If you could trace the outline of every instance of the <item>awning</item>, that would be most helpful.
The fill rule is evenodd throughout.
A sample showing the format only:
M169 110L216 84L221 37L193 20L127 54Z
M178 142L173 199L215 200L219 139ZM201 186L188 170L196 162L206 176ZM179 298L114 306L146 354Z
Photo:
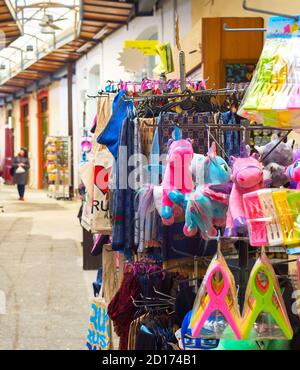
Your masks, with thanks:
M86 40L101 41L116 30L128 23L130 19L134 14L134 4L131 2L109 1L97 0L83 0L80 9L80 18L79 37Z
M0 49L7 46L18 38L21 34L21 29L19 23L16 19L16 15L11 3L10 0L0 0L0 35L1 39L0 40ZM5 36L5 42L2 41L2 32Z

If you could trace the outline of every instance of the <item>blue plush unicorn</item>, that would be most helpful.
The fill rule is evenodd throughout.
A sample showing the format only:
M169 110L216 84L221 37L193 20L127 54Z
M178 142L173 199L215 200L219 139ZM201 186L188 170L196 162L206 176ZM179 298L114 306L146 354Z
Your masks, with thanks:
M185 219L184 234L188 237L193 237L200 231L203 238L207 240L207 236L217 236L217 231L214 226L224 226L226 222L226 216L228 205L228 196L222 192L214 191L212 185L219 185L229 183L231 175L230 169L225 160L217 155L216 145L214 142L210 149L207 157L197 155L192 162L192 170L193 176L196 176L195 180L197 187L193 193L185 197L180 193L175 191L169 196L175 204L180 204L185 210Z

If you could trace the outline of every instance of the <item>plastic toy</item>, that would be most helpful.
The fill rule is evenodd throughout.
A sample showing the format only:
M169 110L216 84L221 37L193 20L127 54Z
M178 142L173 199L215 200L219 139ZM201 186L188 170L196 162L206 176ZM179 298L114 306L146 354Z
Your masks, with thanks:
M279 288L278 282L276 278L275 273L268 259L264 253L263 255L256 263L251 273L246 293L246 297L245 308L242 321L242 339L259 338L278 338L279 336L278 330L276 330L276 325L274 325L270 322L266 323L258 322L254 332L251 333L260 314L270 314L277 325L281 330L286 339L291 340L293 336L293 332ZM272 324L274 328L270 327ZM264 279L261 278L262 275Z
M204 280L204 284L199 291L195 304L191 321L192 335L195 338L199 336L204 325L210 316L217 311L222 314L229 324L235 335L236 339L242 339L240 316L236 299L236 292L234 280L227 266L223 256L218 256L212 263ZM214 332L214 338L221 337L223 333Z
M295 222L294 217L294 213L290 207L287 196L287 190L281 191L273 191L272 195L275 206L280 227L282 231L283 239L285 245L292 245L299 242L300 236L295 227L294 222ZM292 198L290 196L290 202L292 202Z
M91 151L92 147L92 137L88 136L86 136L81 139L81 149L83 153L89 153Z
M259 197L258 192L246 194L243 197L245 212L248 219L248 225L250 242L251 246L256 247L266 246L268 241L267 239L266 220L264 216L263 209L262 209Z
M274 246L283 244L283 237L276 211L276 208L272 196L273 190L269 189L263 189L258 191L258 194L261 208L263 212L264 216L266 220L266 229L268 242L268 246Z

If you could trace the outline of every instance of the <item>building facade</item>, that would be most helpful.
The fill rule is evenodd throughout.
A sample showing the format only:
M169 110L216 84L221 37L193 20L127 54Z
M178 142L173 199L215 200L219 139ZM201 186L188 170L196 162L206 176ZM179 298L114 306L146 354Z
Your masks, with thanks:
M87 99L87 94L95 94L104 87L107 81L127 81L140 80L144 76L150 77L153 68L158 60L149 59L147 66L142 72L129 72L122 62L122 55L125 51L123 43L127 40L157 39L160 43L170 42L174 49L175 73L167 77L172 78L179 76L178 52L176 50L176 17L179 16L181 46L186 54L186 67L188 76L194 79L207 78L210 86L224 87L226 82L222 70L214 71L214 63L220 65L220 61L258 60L263 43L263 33L258 33L251 36L239 33L224 33L222 29L224 23L235 25L259 24L265 27L269 16L243 10L241 0L233 0L224 4L224 0L163 0L157 2L153 16L139 16L106 37L83 56L75 62L73 86L73 144L74 184L76 189L78 182L78 168L81 157L80 146L81 138L84 134L84 124L89 128L96 113L96 99ZM43 188L44 140L47 135L64 136L69 133L68 84L65 74L46 86L11 101L0 109L0 159L4 163L6 153L17 152L22 145L28 147L31 162L30 179L30 187ZM207 42L215 42L223 53L218 56L204 53ZM230 46L239 43L250 42L254 46L244 55L242 49ZM293 14L298 10L294 1L288 0L285 11ZM259 8L268 8L268 1L252 0L251 6ZM274 0L271 7L275 11L282 11L282 0ZM220 29L212 41L207 36L215 31L216 23ZM211 23L207 19L214 19Z

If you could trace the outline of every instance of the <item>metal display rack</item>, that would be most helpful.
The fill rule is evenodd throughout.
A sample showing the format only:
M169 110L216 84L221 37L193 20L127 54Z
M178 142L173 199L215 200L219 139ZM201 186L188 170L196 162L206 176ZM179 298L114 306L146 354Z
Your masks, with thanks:
M50 149L46 149L46 153L48 166L48 196L60 200L70 200L70 168L71 164L70 157L70 137L56 136L58 137L50 137L46 140L51 143ZM51 151L51 149L56 151Z

